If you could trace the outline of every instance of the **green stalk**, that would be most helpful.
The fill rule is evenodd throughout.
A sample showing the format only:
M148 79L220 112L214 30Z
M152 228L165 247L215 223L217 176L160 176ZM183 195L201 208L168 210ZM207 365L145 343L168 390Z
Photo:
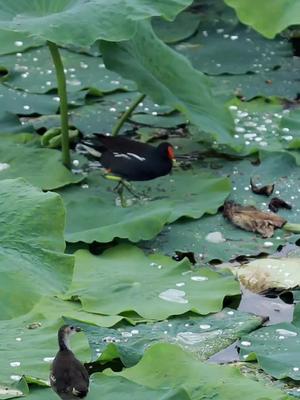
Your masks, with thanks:
M281 228L283 229L290 232L296 233L300 233L300 224L298 223L288 223L288 222Z
M58 47L54 42L48 41L47 43L52 57L56 72L56 76L58 89L58 93L60 100L60 114L61 122L62 144L62 158L63 164L70 169L71 163L69 144L68 108L67 94L66 85L66 80L64 71L64 67L62 62Z
M139 104L139 103L143 101L143 100L146 96L145 94L141 94L133 101L129 107L129 109L125 111L121 117L118 120L115 126L113 127L112 132L112 136L116 136L117 135L124 124L128 119Z

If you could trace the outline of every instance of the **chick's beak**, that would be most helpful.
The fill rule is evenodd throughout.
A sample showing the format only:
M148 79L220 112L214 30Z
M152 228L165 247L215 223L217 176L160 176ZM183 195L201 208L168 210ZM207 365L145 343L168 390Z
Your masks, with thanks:
M76 332L81 332L81 328L79 327L77 327L75 328Z

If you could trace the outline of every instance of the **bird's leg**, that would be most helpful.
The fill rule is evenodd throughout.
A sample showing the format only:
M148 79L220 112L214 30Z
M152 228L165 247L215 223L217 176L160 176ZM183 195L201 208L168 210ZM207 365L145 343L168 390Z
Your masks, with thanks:
M123 208L127 206L126 197L125 199L124 192L124 185L122 184L122 180L120 180L117 185L113 190L118 194L120 199L121 205Z
M112 175L107 174L105 177L106 179L113 180L118 182L117 185L113 190L119 194L121 200L121 194L120 196L121 191L123 195L123 191L124 187L128 192L134 196L134 197L139 199L141 196L133 190L132 185L127 181L120 177ZM121 189L122 186L122 191Z
M134 191L131 184L127 181L123 179L121 181L123 186L127 189L129 193L130 193L136 198L140 199L141 197L142 196L138 194L138 193Z

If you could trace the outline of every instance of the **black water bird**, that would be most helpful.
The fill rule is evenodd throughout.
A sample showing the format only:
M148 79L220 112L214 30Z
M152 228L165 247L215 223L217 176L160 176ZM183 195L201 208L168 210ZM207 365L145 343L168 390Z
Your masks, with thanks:
M78 360L70 349L69 344L70 336L82 330L80 328L68 325L63 325L58 332L58 339L59 349L53 362L50 375L50 383L52 388L58 395L61 399L66 400L82 399L86 396L89 390L89 376L87 371L83 364Z
M146 143L143 143L120 136L113 137L102 134L94 134L94 136L83 142L88 152L91 145L93 149L90 153L95 155L97 152L100 157L100 161L102 165L108 172L118 176L123 179L130 181L144 181L151 180L169 174L172 170L174 155L174 147L169 143L165 142L161 143L156 147Z

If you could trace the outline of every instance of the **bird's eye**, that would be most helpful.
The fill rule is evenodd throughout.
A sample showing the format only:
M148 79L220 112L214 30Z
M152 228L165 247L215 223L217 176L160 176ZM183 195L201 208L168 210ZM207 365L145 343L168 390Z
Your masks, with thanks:
M75 329L74 326L70 326L70 330L74 330Z

